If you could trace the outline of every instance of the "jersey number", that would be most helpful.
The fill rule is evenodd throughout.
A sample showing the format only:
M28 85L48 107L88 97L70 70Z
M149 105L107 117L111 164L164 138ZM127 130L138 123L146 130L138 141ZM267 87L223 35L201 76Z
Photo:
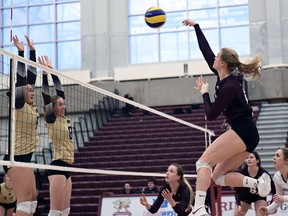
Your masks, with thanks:
M69 133L69 137L72 141L72 126L69 126L68 129Z

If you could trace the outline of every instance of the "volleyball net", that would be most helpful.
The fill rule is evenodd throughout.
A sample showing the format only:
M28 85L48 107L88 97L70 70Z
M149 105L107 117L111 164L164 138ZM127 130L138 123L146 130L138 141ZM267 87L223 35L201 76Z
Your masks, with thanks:
M214 132L203 125L198 126L196 122L203 122L204 112L198 111L177 116L173 115L163 108L155 109L151 108L127 98L123 97L126 92L110 92L93 85L69 77L69 73L54 70L29 60L26 52L24 58L0 48L1 60L1 107L0 116L1 120L0 129L1 136L0 143L0 165L27 167L43 170L49 169L94 174L163 177L169 163L180 163L187 172L186 176L195 177L195 161L191 160L192 156L199 157L214 135ZM15 87L18 62L24 63L28 67L36 68L37 74L36 83L34 89L34 99L39 115L37 127L37 134L39 138L38 146L31 163L18 162L14 161L15 145L15 128L25 124L25 120L16 119L15 96ZM51 76L52 74L59 77L65 93L66 115L73 129L74 155L74 166L70 168L50 165L54 156L52 143L44 119L43 100L41 92L43 69L48 73L49 90L51 95L57 95ZM3 160L3 156L10 151L10 161ZM6 96L8 91L10 96Z

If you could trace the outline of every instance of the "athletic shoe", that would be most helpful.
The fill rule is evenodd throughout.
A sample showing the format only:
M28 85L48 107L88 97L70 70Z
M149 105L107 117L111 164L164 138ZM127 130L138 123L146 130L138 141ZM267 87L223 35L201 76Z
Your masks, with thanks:
M209 216L209 215L206 210L205 207L207 206L203 205L196 208L194 207L193 206L192 211L189 215L190 216Z
M265 197L270 193L271 189L271 181L270 177L267 173L263 173L258 179L257 189L258 191L258 195L262 197Z

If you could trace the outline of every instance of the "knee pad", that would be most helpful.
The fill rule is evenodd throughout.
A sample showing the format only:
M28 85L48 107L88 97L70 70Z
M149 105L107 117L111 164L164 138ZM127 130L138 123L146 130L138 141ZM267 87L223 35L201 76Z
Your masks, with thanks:
M50 210L48 216L61 216L62 214L62 212L57 210Z
M216 179L215 184L221 186L226 186L225 181L225 175L222 175L220 176Z
M30 215L31 211L32 202L30 201L25 201L23 202L17 203L17 209L15 210L20 211L21 211L26 213Z
M196 162L196 172L198 172L198 170L202 168L206 168L210 170L211 174L212 172L212 167L207 163L203 161L199 160Z
M70 207L67 208L62 211L62 215L60 216L68 216L70 212Z
M34 214L36 210L37 206L38 201L37 203L37 201L32 201L31 210L31 214Z

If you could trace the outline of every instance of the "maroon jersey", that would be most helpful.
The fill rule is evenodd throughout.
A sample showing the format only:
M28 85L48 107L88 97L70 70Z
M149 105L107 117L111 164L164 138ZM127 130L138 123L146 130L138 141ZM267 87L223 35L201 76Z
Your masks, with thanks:
M199 47L209 67L213 73L217 76L217 80L215 88L215 100L213 104L211 101L208 93L203 94L204 106L205 113L208 120L214 120L223 112L230 124L235 120L242 117L252 117L252 110L249 104L245 93L242 84L243 79L242 74L237 73L233 73L229 76L222 80L220 80L218 73L213 67L215 56L210 46L198 24L194 26L195 29Z

